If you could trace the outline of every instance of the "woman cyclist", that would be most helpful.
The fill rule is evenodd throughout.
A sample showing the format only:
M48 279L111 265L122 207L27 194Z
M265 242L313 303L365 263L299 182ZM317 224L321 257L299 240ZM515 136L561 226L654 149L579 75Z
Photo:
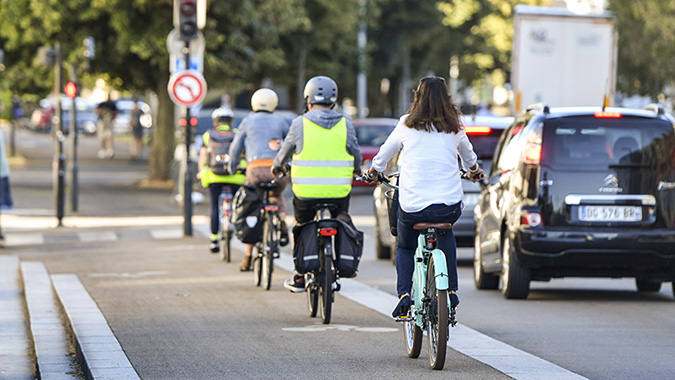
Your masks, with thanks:
M401 151L399 160L400 170L399 184L398 241L396 252L397 290L399 302L392 314L394 318L406 316L412 303L410 295L414 268L414 254L417 244L418 233L412 226L419 222L454 223L461 214L463 196L458 159L458 154L465 167L470 167L470 176L474 183L483 172L478 166L476 156L461 123L459 107L453 103L443 77L423 77L415 91L414 101L407 114L401 117L397 125L372 161L372 165L367 174L372 182L377 178L377 173L385 170L387 163L397 152ZM450 280L450 298L452 306L459 304L456 259L456 244L451 228L438 236L438 246L446 255Z

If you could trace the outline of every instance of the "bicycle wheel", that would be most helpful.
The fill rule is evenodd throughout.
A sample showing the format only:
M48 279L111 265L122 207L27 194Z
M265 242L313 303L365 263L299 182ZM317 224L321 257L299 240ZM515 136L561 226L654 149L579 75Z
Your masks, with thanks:
M422 341L422 331L420 327L415 323L414 317L414 311L415 305L413 305L409 312L410 321L404 322L404 337L406 348L407 355L411 358L415 358L419 357L421 351ZM414 303L415 291L414 285L411 292L411 298Z
M220 256L221 260L228 262L228 263L231 262L231 244L232 232L230 231L224 230L223 235L221 239L221 245Z
M449 315L447 290L439 290L436 286L434 265L436 264L432 257L429 262L427 274L427 299L429 300L427 306L427 327L429 359L432 369L439 370L443 368L445 361L449 329L448 322Z
M308 307L309 316L313 318L317 316L318 306L319 292L315 283L311 280L307 279L309 283L306 291L307 295Z
M274 215L269 215L269 218L264 227L264 254L262 268L262 282L265 289L269 290L271 286L273 267L273 260L278 248L276 237L276 227L274 223Z
M322 273L320 276L320 292L321 314L323 324L329 324L331 317L333 297L333 278L334 278L332 262L332 247L330 241L325 243L324 247L322 267Z
M258 246L258 251L253 260L254 282L256 286L260 286L262 282L262 274L263 270L262 266L263 262L263 255Z

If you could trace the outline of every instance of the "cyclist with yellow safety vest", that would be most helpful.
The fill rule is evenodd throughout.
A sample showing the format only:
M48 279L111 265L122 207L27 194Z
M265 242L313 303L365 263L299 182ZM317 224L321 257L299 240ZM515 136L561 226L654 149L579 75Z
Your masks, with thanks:
M260 88L251 96L251 104L252 112L243 119L235 136L229 151L230 157L237 157L241 155L242 151L246 152L246 185L258 186L260 183L269 182L276 179L277 187L270 190L270 201L276 202L279 207L279 214L281 221L281 235L279 243L282 247L288 244L288 230L285 223L286 209L282 194L288 183L287 177L278 179L270 172L274 159L289 131L289 123L283 117L273 114L278 104L278 96L274 91L268 88ZM241 271L251 271L252 244L246 244L246 250L244 260L240 266ZM231 173L237 168L237 162L230 162L229 167Z
M338 86L331 78L324 76L315 76L308 81L304 89L305 114L294 119L288 135L274 161L273 173L284 171L284 164L292 158L292 164L290 173L294 198L293 203L296 223L301 224L311 221L316 215L315 205L325 203L333 204L338 207L330 211L333 218L342 212L348 212L351 187L354 173L360 174L362 157L355 130L351 122L333 109L337 101ZM283 285L293 292L303 292L305 288L304 277L295 271L293 278L286 281Z
M218 204L223 187L229 185L232 193L236 192L240 185L246 180L243 174L229 174L225 166L228 160L222 152L226 153L237 129L231 127L234 114L232 110L221 106L212 113L213 128L203 134L203 144L200 150L199 159L199 166L200 170L196 177L201 180L202 187L209 189L211 218L210 229L210 252L219 253L218 235L220 224ZM220 145L224 145L221 152L216 151Z

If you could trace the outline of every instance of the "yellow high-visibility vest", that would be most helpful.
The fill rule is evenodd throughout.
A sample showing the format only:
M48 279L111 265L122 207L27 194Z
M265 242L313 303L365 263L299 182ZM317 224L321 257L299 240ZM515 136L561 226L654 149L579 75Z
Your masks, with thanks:
M291 171L292 189L295 195L301 198L343 198L350 194L354 168L354 157L347 152L347 129L346 120L344 116L337 124L330 129L324 128L303 117L303 143L301 152L293 155Z

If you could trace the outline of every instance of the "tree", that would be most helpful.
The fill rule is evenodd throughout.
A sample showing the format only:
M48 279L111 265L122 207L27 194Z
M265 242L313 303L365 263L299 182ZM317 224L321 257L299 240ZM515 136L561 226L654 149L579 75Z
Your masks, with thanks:
M619 91L629 95L633 94L650 95L655 101L667 85L673 86L673 78L675 78L675 67L672 63L672 58L675 54L675 18L671 15L675 14L675 2L671 1L623 0L614 0L609 3L609 7L614 17L618 34L618 68L617 83Z

